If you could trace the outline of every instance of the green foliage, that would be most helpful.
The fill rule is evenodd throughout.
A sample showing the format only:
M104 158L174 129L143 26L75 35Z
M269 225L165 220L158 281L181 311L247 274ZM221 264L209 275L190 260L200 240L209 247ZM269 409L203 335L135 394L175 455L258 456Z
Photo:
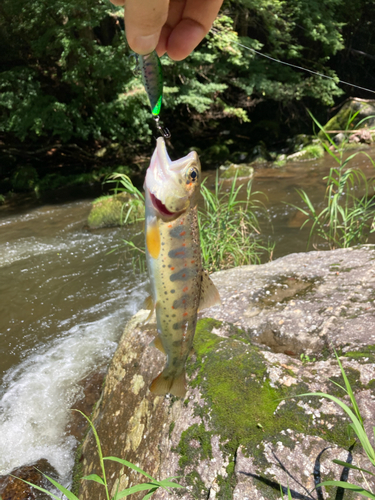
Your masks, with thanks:
M51 3L40 0L1 0L0 15L5 21L0 30L0 43L4 49L0 56L0 131L22 140L59 140L63 142L97 140L123 141L133 145L149 144L153 127L146 96L139 77L134 76L124 34L121 28L123 9L115 7L106 0L86 0L78 4L75 0L57 0ZM228 0L209 35L185 61L177 62L162 57L165 79L165 113L173 124L189 121L193 128L205 128L207 119L231 119L244 123L249 122L249 109L258 102L268 100L280 102L284 107L293 101L312 98L325 104L332 104L334 97L342 93L335 81L302 72L258 56L238 43L280 59L336 77L329 65L329 58L343 48L341 11L346 0L330 0L326 2L303 0ZM197 114L204 115L199 123L194 119Z
M237 175L235 175L229 190L225 191L224 184L219 184L218 173L215 182L215 191L211 192L203 183L201 187L204 203L204 210L199 210L199 227L201 239L201 245L203 264L204 268L211 272L247 264L259 264L263 255L271 254L273 247L265 247L260 240L260 227L256 213L261 207L261 202L254 200L254 196L260 192L252 193L250 180L247 185L245 201L238 198L243 185L237 186Z
M146 472L134 464L118 457L103 457L99 436L92 422L85 414L78 410L75 410L85 417L89 424L94 435L96 442L102 477L95 473L83 477L82 480L94 481L105 487L106 500L119 500L137 492L144 491L149 491L143 498L143 500L150 499L154 492L161 488L168 490L172 488L184 488L184 487L172 481L173 476L160 481L154 478ZM105 460L116 462L131 469L136 471L146 477L149 481L138 484L124 490L118 492L118 486L115 495L111 498L106 476L105 465ZM56 481L48 476L43 474L68 500L79 500L79 498ZM56 500L61 500L61 498L43 488L21 479L17 478L40 491L49 495Z
M341 142L338 154L334 152L335 144L329 134L324 132L323 126L311 115L314 121L324 133L327 141L323 143L324 148L337 161L338 167L330 169L328 176L324 177L327 184L323 210L319 211L313 204L305 191L296 189L307 208L295 207L306 216L306 221L302 224L301 229L308 222L312 222L308 243L308 247L314 235L325 241L331 249L348 247L367 242L370 233L374 231L375 213L372 196L375 188L375 178L368 180L365 174L360 170L349 166L350 161L359 154L365 155L374 168L375 162L366 152L356 152L344 159L344 153L346 141ZM346 127L347 131L356 115L350 115Z

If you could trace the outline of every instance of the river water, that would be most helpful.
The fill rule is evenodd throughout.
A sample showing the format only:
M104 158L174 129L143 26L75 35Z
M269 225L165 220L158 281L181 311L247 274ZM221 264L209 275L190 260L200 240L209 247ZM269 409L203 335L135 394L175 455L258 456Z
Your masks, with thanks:
M140 309L147 292L146 275L134 274L131 264L120 251L109 253L134 231L141 231L141 227L89 231L84 227L91 206L89 200L59 204L50 204L12 214L2 211L0 217L0 475L9 473L13 468L45 458L58 472L63 482L68 483L74 460L75 439L66 431L70 416L70 410L82 395L81 381L97 368L110 360L127 320ZM300 231L299 227L302 221L297 212L283 202L301 204L294 188L304 188L314 202L319 203L324 198L325 183L322 179L332 164L328 157L323 160L287 165L281 169L269 168L257 168L253 189L263 191L269 198L264 200L268 208L273 228L273 238L276 244L274 258L293 252L306 250L308 230ZM374 172L367 159L358 156L359 165L369 176ZM209 183L213 183L213 174L209 174ZM371 155L375 158L375 150L370 150ZM269 224L265 231L271 232Z

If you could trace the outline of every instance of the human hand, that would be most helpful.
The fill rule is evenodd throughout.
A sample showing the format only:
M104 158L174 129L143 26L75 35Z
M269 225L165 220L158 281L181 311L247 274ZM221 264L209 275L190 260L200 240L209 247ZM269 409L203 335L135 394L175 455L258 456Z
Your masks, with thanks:
M217 15L223 0L110 0L117 5L125 5L125 29L128 43L131 49L142 55L148 54L155 49L160 56L167 52L170 57L175 60L181 60L188 56L209 31L213 22Z

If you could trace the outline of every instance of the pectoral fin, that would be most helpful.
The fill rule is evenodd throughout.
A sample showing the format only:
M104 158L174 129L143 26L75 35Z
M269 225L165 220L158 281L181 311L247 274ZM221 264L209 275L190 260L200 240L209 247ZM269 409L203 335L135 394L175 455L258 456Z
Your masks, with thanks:
M146 324L151 318L155 308L153 300L151 296L151 295L145 299L143 304L143 308L150 311L150 312L144 323Z
M198 311L221 303L219 292L206 271L202 272L201 290L200 301Z

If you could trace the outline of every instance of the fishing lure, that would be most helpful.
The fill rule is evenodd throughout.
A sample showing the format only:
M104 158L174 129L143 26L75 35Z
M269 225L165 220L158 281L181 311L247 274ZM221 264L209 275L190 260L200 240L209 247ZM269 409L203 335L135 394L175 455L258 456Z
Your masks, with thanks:
M162 104L163 86L163 75L161 63L157 53L154 51L149 54L143 56L139 55L139 64L141 73L142 81L149 99L152 114L158 129L162 134L166 138L170 137L170 133L168 129L163 129L160 123L160 116L159 116Z

